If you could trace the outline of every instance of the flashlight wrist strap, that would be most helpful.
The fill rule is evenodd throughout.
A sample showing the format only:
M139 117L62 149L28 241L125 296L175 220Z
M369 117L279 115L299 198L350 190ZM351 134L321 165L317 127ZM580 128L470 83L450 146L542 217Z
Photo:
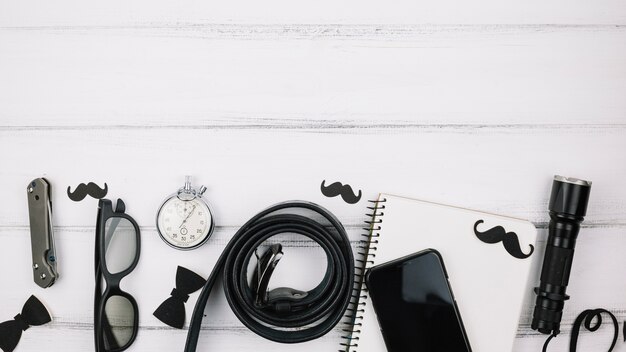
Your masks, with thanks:
M579 314L575 320L573 326L570 339L570 352L576 352L577 343L581 325L585 327L588 331L593 332L597 331L600 327L602 323L602 313L605 313L610 316L614 326L614 334L612 342L608 352L611 352L614 348L616 344L619 333L619 325L615 316L610 312L601 308L596 309L588 309Z
M611 312L601 308L596 309L589 309L584 311L578 315L573 324L570 339L570 345L569 352L577 352L577 344L581 326L584 326L588 331L593 332L597 331L600 327L602 323L602 313L606 313L612 320L614 327L614 334L611 346L609 347L608 352L612 352L616 344L619 333L619 325L615 316ZM547 347L550 341L560 333L560 331L556 330L548 337L543 346L542 352L547 352Z

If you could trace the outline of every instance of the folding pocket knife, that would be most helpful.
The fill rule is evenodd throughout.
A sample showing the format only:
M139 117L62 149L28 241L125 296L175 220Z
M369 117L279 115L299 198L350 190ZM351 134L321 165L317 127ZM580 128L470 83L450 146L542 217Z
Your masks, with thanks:
M43 178L38 178L28 183L27 190L30 224L32 255L32 266L35 283L43 288L47 288L53 285L58 277L56 266L57 259L54 246L54 242L52 222L52 211L50 193L50 184Z

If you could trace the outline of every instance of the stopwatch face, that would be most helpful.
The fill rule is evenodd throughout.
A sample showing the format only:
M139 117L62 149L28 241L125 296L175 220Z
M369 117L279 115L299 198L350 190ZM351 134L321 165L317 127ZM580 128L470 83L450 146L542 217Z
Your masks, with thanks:
M210 235L213 228L213 222L210 210L205 202L198 198L190 200L181 200L177 196L173 196L166 201L162 206L157 216L157 225L158 231L161 236L167 243L176 248L183 249L191 249L199 246L207 240Z

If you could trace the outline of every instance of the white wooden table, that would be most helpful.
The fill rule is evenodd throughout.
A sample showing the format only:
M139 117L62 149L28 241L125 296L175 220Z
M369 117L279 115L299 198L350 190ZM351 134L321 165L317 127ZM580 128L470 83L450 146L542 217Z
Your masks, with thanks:
M366 200L383 191L530 219L540 229L539 254L545 246L548 196L554 173L593 180L592 198L577 249L561 335L549 350L566 352L572 321L583 309L603 307L615 313L621 325L626 317L626 39L626 4L623 0L438 1L319 0L307 3L281 0L236 0L219 2L146 0L112 0L95 4L80 1L0 0L0 196L0 322L14 317L30 294L35 294L50 308L54 322L25 332L16 351L93 351L93 250L96 201L71 202L64 192L67 187L90 181L109 184L109 198L122 198L141 227L143 243L140 264L122 286L139 300L141 331L130 351L182 351L187 332L166 328L151 313L172 289L176 265L183 265L206 276L235 229L258 211L280 200L303 199L320 203L338 215L355 241L359 238ZM155 213L162 199L182 184L185 173L206 185L219 227L208 245L191 252L173 251L156 234ZM52 288L42 290L31 281L30 246L25 187L32 178L46 176L52 183L55 228L61 278ZM298 346L274 344L258 337L239 324L218 287L209 303L201 336L200 351L336 351L341 327L321 339ZM276 275L277 283L305 288L324 271L314 264L324 256L309 242L294 237ZM539 351L545 337L529 329L532 305L530 294L520 321L514 352ZM341 181L363 191L363 200L355 206L322 196L318 187L322 180ZM606 351L613 329L607 323L598 333L582 333L579 351ZM626 351L621 335L615 351ZM187 303L188 319L197 293ZM541 269L536 261L533 276Z

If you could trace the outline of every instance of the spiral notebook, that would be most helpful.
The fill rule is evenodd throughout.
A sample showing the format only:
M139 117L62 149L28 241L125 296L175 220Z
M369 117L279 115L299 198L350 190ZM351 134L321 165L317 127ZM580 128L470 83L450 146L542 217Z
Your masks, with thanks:
M368 225L362 246L359 274L360 288L351 317L352 329L345 337L341 350L353 352L378 352L387 351L363 280L364 272L371 267L428 248L437 249L442 255L472 349L481 352L503 352L512 350L524 298L531 290L528 281L531 263L535 258L534 247L537 235L535 227L528 221L380 193L378 200L372 202L370 208L372 218ZM499 240L506 237L506 241Z

